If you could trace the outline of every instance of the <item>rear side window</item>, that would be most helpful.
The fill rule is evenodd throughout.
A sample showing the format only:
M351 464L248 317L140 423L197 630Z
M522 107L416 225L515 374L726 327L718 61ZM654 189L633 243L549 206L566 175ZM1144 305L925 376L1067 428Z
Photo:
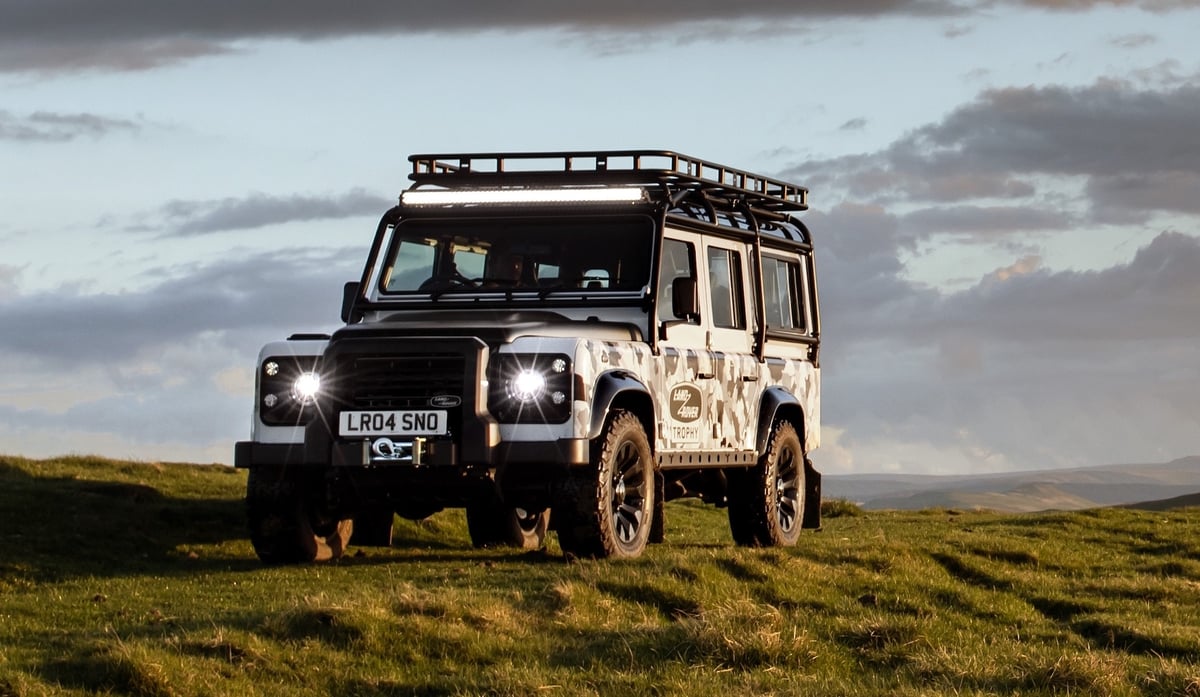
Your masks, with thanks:
M765 314L768 331L788 331L793 332L807 330L801 302L800 266L797 261L764 256L762 261L765 302Z
M742 329L746 328L742 288L741 257L737 251L715 247L708 247L707 251L710 285L710 298L712 310L712 322L715 327L724 328Z

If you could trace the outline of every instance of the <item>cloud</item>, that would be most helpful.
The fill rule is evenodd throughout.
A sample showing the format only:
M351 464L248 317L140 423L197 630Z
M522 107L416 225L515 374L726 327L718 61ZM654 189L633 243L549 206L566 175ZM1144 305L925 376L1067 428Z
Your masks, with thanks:
M10 297L14 297L18 293L17 279L23 269L20 267L0 264L0 303Z
M981 281L981 285L986 285L1002 283L1016 277L1030 274L1042 268L1042 258L1037 255L1028 255L1021 258L1011 265L996 270L986 275Z
M1194 299L1200 296L1200 237L1164 231L1127 261L1096 271L1051 271L1035 257L1025 257L988 275L970 289L945 294L902 279L903 269L862 260L850 264L833 253L818 258L822 305L825 420L839 429L839 446L855 453L854 466L867 471L892 466L912 473L938 469L915 453L938 453L939 461L974 469L1059 467L1176 457L1194 451L1194 415L1200 411L1200 394L1193 388L1200 376L1195 347L1200 339ZM864 282L876 291L863 292Z
M1170 211L1195 215L1200 214L1200 172L1170 170L1157 172L1120 174L1091 177L1086 190L1093 201L1098 221L1117 223L1139 220L1138 212L1149 211Z
M19 117L7 111L0 111L0 140L23 142L68 142L81 137L90 137L97 138L116 132L137 132L141 125L129 120L109 118L87 113L63 114L39 111L24 117Z
M1147 11L1160 13L1176 10L1191 9L1195 7L1195 0L1019 0L1021 4L1031 7L1045 9L1063 11L1077 11L1106 6L1123 7L1132 7Z
M1075 221L1068 215L1059 211L1041 210L1024 206L983 206L963 205L920 209L903 215L901 228L915 237L941 233L952 233L990 237L1023 233L1030 231L1061 230L1069 228Z
M928 232L977 230L991 235L997 228L1060 229L1072 222L1089 218L1103 222L1143 221L1156 212L1198 213L1200 204L1200 155L1195 124L1200 122L1200 87L1188 83L1156 90L1107 79L1079 89L1056 86L989 90L936 123L918 128L880 152L804 163L783 174L825 191L841 191L850 199L883 203L955 203L914 212L908 221L928 226ZM1063 197L1078 197L1088 210L1065 211ZM997 207L993 200L1020 202Z
M817 19L882 16L954 17L989 12L996 3L1077 12L1104 5L1134 5L1114 0L1039 1L1035 0L862 0L854 2L826 0L798 3L787 0L749 0L732 4L723 0L665 0L653 3L625 0L600 3L535 0L518 3L496 3L485 0L466 0L452 3L376 0L359 1L350 9L318 0L290 2L284 12L274 3L221 0L199 4L115 0L101 4L84 0L43 0L39 2L6 3L0 11L0 71L143 70L197 57L238 50L238 42L265 39L319 40L359 36L387 36L407 33L554 30L586 34L592 40L598 31L618 37L632 31L650 36L653 30L672 27L674 38L686 37L688 28L710 31L712 25L721 25L726 32L739 30L730 23L743 23L750 32L790 24L799 26ZM1189 0L1160 0L1142 6L1157 12L1191 7Z
M220 0L202 4L140 2L136 0L117 0L100 5L86 0L46 0L34 3L6 3L0 15L0 70L66 71L93 68L116 70L148 69L195 57L231 51L238 41L261 39L321 40L358 36L384 36L409 33L547 29L587 32L598 30L619 33L650 28L748 20L772 26L781 20L883 14L953 14L959 10L953 0L868 0L852 3L820 0L799 6L787 0L756 0L734 4L712 0L670 0L649 4L632 0L618 0L601 4L547 0L501 4L483 0L443 3L366 0L349 9L316 0L292 1L283 12L273 3Z
M69 288L33 294L0 294L0 349L6 368L0 375L0 451L42 456L74 452L104 452L117 457L230 462L234 440L247 438L252 404L253 364L261 345L300 332L329 331L338 327L342 283L360 276L363 249L357 247L339 250L295 249L247 254L233 250L228 261L211 265L160 269L161 283L136 292L96 295Z
M236 230L251 229L286 223L345 218L366 215L374 216L396 204L395 199L379 197L360 189L355 189L338 196L321 197L307 196L275 196L259 193L252 194L244 198L230 198L202 201L175 200L164 205L160 212L170 223L174 236L194 236Z
M164 281L139 292L93 295L74 289L0 297L0 326L21 328L0 333L0 354L19 356L49 368L97 365L109 367L136 363L148 356L158 356L167 346L186 345L217 335L244 351L256 351L259 344L297 332L338 325L342 283L360 276L361 248L334 250L295 249L230 255L230 261L203 267L163 269Z
M949 39L955 39L963 36L968 35L974 31L973 27L967 25L957 24L947 25L943 30L943 36Z
M1163 232L1136 253L1131 262L1098 271L1038 271L1010 275L1004 280L994 278L952 298L941 306L936 323L942 330L963 331L992 342L1033 347L1074 343L1079 347L1102 340L1108 350L1128 351L1128 345L1161 340L1200 340L1200 322L1196 321L1196 298L1200 298L1200 238L1176 232ZM919 338L918 324L930 324L917 322L911 338ZM1063 363L1070 363L1070 355L1063 355Z
M889 156L896 162L923 165L929 173L946 176L963 171L980 170L993 173L1030 172L1085 175L1171 170L1200 171L1200 158L1178 144L1195 142L1195 124L1200 117L1200 87L1186 86L1164 91L1140 90L1124 82L1102 81L1084 88L1048 87L1013 88L987 91L974 102L957 109L939 124L922 128L893 148Z
M1115 47L1125 49L1134 49L1156 44L1159 39L1153 35L1144 33L1137 33L1135 34L1127 34L1114 37L1108 42Z

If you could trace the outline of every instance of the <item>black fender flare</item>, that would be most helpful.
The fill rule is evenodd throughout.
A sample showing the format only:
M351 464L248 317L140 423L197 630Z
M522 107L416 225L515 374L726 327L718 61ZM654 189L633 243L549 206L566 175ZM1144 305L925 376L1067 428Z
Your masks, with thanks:
M798 399L782 387L775 386L767 388L761 399L760 404L756 442L756 452L760 455L766 451L772 427L781 408L789 409L794 406L803 415L803 408ZM802 444L805 438L803 418L801 418L799 432Z
M618 369L603 373L597 378L591 404L591 420L587 437L591 441L601 435L605 422L614 402L619 396L634 393L641 395L651 404L650 391L646 385L632 373L625 370ZM648 430L647 435L652 445L655 441L655 435L652 428L653 418L651 413L651 423L647 424Z

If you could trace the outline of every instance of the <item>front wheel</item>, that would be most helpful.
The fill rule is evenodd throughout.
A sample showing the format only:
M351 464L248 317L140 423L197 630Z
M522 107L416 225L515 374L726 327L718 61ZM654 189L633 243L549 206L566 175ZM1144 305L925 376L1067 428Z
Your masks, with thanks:
M794 428L789 422L779 421L773 428L767 451L753 468L729 472L728 513L732 536L737 544L745 546L790 546L796 544L802 527L806 490L804 449Z
M314 495L319 492L320 480L296 471L278 468L259 467L249 470L246 501L251 540L259 558L266 564L291 564L335 560L343 555L353 530L353 521L336 518L323 511L314 501Z
M592 467L580 472L571 472L563 484L554 512L560 545L565 553L589 557L635 557L641 554L649 540L653 519L655 492L655 475L649 442L640 420L631 412L616 409L609 417L603 433L592 445Z
M474 547L511 547L519 549L536 550L543 546L549 522L549 510L534 510L506 505L496 492L490 490L469 503L466 509L468 529Z

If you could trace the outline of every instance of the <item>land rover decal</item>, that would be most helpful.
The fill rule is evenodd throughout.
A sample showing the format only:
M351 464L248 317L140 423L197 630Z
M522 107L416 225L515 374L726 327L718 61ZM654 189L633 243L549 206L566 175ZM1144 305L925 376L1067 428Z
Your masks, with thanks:
M672 423L670 427L673 441L687 443L698 442L700 438L699 426L696 422L700 419L703 409L703 393L695 385L687 383L674 384L670 389L669 412Z

